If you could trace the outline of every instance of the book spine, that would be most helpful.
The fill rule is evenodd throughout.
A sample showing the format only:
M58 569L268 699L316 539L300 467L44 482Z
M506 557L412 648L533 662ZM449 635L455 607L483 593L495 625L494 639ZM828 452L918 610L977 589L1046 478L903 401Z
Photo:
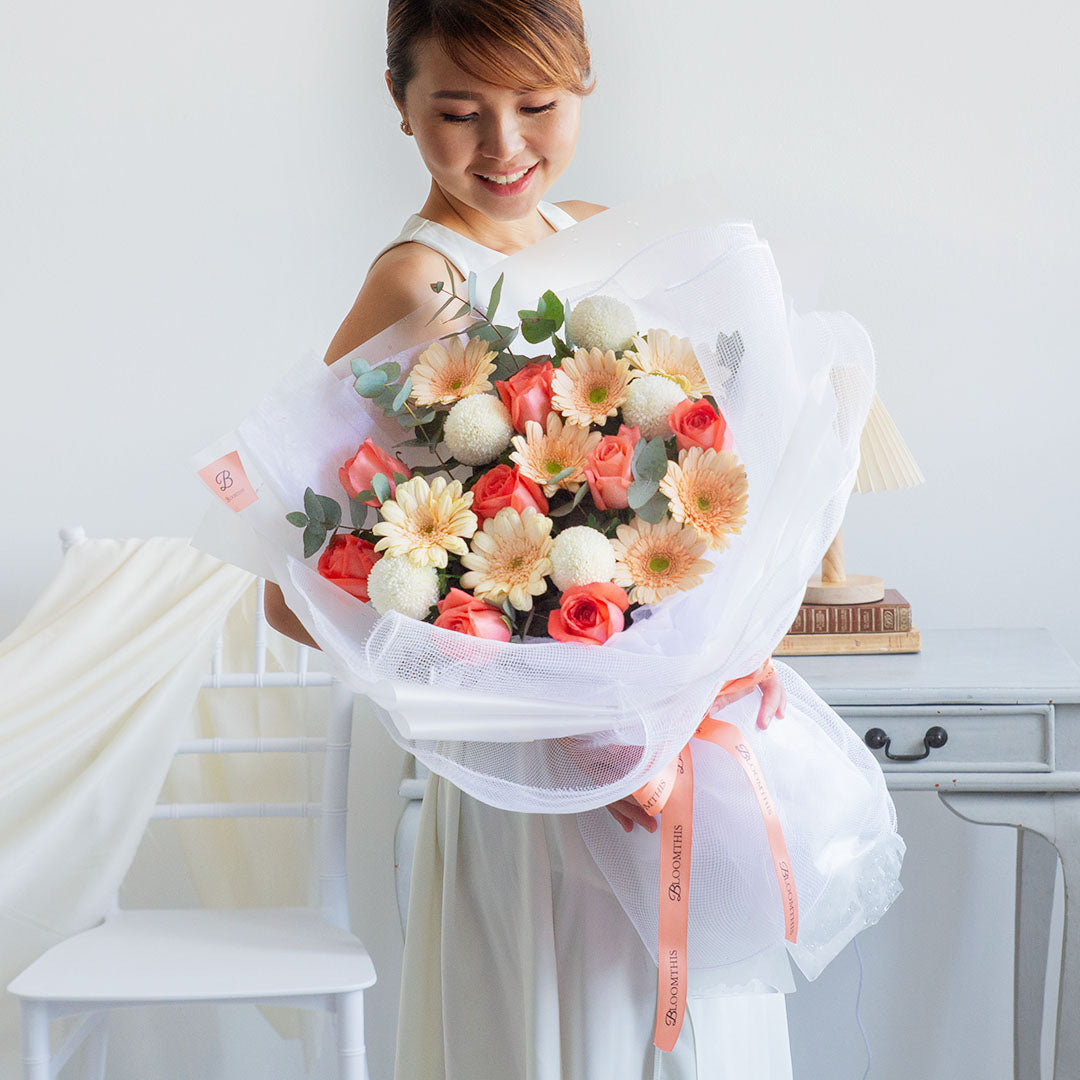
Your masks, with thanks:
M909 604L878 604L863 605L802 605L788 634L861 633L905 632L911 630L911 610Z

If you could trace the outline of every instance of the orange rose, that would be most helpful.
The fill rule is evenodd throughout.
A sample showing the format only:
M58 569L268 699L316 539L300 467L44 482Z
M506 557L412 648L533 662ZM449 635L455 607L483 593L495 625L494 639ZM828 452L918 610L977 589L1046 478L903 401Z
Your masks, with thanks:
M439 614L433 625L475 637L497 640L506 642L510 640L511 631L506 618L500 610L460 589L451 588L447 596L437 603Z
M676 405L669 416L669 423L676 437L677 450L681 451L696 446L703 449L730 450L733 445L733 440L724 418L704 397L695 402L687 399Z
M634 449L640 437L639 428L620 425L618 434L604 436L588 456L585 471L594 504L601 511L623 509L628 507L628 489L632 480L632 460Z
M561 596L559 610L550 612L548 618L548 634L558 641L602 644L624 628L624 612L629 605L627 594L623 589L609 582L603 583L599 582L568 588Z
M493 517L503 508L510 507L519 513L531 506L542 514L547 514L548 502L538 484L526 477L521 476L517 468L502 464L494 467L481 475L472 489L473 495L472 509L481 521Z
M503 403L510 411L513 425L517 432L524 433L526 422L532 420L544 427L547 417L551 410L553 365L550 361L541 361L527 364L506 381L496 381L496 388Z
M338 533L319 558L317 569L319 574L352 595L363 601L369 601L367 584L369 572L379 557L375 552L373 544L350 533Z
M368 437L359 448L353 458L346 462L339 470L339 480L351 499L361 492L370 489L373 476L378 473L383 473L390 482L391 497L397 488L393 477L395 473L402 474L407 478L412 478L411 470L399 460L384 451ZM380 506L378 499L373 498L364 501L370 506Z

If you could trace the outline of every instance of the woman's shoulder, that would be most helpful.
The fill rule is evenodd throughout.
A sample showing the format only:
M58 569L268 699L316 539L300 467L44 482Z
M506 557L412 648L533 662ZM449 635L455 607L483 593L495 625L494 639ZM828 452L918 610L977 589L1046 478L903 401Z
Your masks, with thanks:
M578 221L583 220L609 208L602 205L580 200L568 200L553 204L569 214Z
M430 285L441 280L450 287L445 259L442 254L425 245L411 241L396 245L383 253L372 265L351 309L340 326L324 357L325 363L330 364L424 305L433 302L436 298ZM462 279L455 272L454 284L459 285Z

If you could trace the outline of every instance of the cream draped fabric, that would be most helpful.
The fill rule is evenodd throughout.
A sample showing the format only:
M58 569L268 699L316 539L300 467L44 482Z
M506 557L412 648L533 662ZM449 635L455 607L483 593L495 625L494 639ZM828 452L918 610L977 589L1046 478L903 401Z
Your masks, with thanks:
M90 540L71 546L59 571L17 629L0 644L0 987L57 940L101 921L131 861L171 761L174 746L189 717L213 645L226 614L252 582L252 575L195 550L183 539L159 538L144 540ZM5 992L0 1009L0 1076L18 1076L18 1003Z

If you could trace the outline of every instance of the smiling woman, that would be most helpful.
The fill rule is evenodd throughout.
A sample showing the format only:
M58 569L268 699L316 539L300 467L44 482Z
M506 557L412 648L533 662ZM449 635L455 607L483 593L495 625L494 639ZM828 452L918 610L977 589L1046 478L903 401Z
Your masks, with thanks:
M686 1024L673 1052L663 1053L652 1046L658 966L590 854L574 815L517 813L491 807L433 774L426 788L416 846L404 958L396 1069L396 1080L696 1080L738 1076L742 1080L790 1080L783 994L694 999L692 984ZM583 18L577 0L390 0L385 84L432 180L427 200L376 256L355 302L326 352L331 364L420 307L435 308L430 282L445 279L447 261L463 279L605 207L586 202L547 203L543 196L568 168L577 145L582 103L593 88ZM267 615L278 630L311 642L275 586L267 585ZM656 823L629 797L607 807L633 841ZM779 681L765 686L759 724L784 710Z

